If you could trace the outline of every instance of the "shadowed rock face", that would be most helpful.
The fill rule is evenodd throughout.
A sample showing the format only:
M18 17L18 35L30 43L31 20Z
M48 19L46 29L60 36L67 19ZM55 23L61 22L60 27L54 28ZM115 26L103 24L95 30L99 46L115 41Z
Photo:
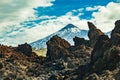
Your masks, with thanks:
M62 39L56 35L54 36L46 43L47 45L47 55L46 55L48 58L48 60L52 60L50 61L57 59L59 59L63 57L68 54L67 48L71 47L70 46L70 45L66 40Z
M115 22L115 27L112 32L111 35L111 39L108 38L108 36L104 35L99 36L96 43L93 51L91 57L91 64L92 62L94 66L96 71L98 71L104 68L110 69L114 69L115 68L119 65L120 66L119 64L120 60L120 46L119 48L120 44L120 20L119 20ZM101 64L103 65L100 65Z
M111 34L111 38L109 40L108 36L104 35L100 30L96 29L96 28L92 23L88 22L88 23L90 30L88 34L91 42L91 40L97 41L96 42L94 46L93 50L91 54L91 60L90 64L84 65L79 67L78 70L77 70L80 77L78 77L82 80L84 79L82 78L86 78L87 75L88 77L88 79L86 80L88 80L90 75L94 73L98 73L99 75L100 78L101 76L103 79L99 79L101 80L112 79L118 80L120 79L119 75L120 77L120 71L119 73L120 67L120 20L119 20L115 22L115 27L112 32ZM104 78L102 76L103 74L107 75L105 76L110 75L103 72L105 70L109 70L113 71L111 79L110 77L108 77ZM116 76L115 78L113 75L113 74ZM102 71L102 74L102 75L100 74L99 73L101 73ZM96 37L96 39L93 38ZM91 80L93 78L92 76ZM115 74L114 72L115 69ZM92 44L94 44L93 42Z
M89 41L88 41L83 38L75 37L74 39L73 37L74 45L77 46L82 45L89 46Z
M94 47L94 50L92 51L91 58L91 62L93 63L99 59L100 58L104 56L104 51L107 49L109 45L108 46L109 42L109 39L107 35L103 35L99 36Z
M95 25L93 23L89 22L88 21L89 33L88 31L88 36L90 40L90 43L91 47L94 47L95 43L96 43L97 39L99 36L104 34L101 30L97 29Z
M115 22L115 27L112 31L111 35L111 39L113 44L116 45L120 44L120 20L119 20Z

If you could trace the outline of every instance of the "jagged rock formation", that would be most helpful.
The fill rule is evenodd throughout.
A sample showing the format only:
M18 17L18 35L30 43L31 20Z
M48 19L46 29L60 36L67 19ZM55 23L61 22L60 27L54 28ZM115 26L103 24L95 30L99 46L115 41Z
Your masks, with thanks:
M76 46L82 45L89 46L89 41L85 40L84 38L80 38L75 36L75 38L73 38L74 44Z
M107 38L109 37L105 35L99 36L99 37L95 45L95 47L92 53L91 58L91 63L95 64L94 65L94 68L98 70L98 71L104 68L111 69L112 69L116 68L119 64L120 60L120 55L119 57L120 53L120 46L119 48L120 44L120 35L119 37L120 33L119 31L120 29L120 21L116 21L115 23L115 27L111 34L111 39ZM112 64L112 68L111 66ZM101 64L103 65L100 65Z
M95 25L93 23L89 22L88 21L89 33L88 31L88 36L90 40L90 43L91 47L94 47L95 43L96 43L97 39L100 35L104 35L104 34L101 30L97 29Z
M115 27L112 31L111 36L112 43L115 45L119 45L120 43L120 20L119 20L115 22Z
M47 52L46 56L48 57L48 60L52 60L51 61L56 59L60 59L60 58L64 57L70 53L67 51L67 48L71 47L70 46L70 45L66 40L62 39L56 35L54 36L46 43L47 45Z
M113 80L113 79L118 80L120 79L120 71L119 73L120 67L119 69L120 65L120 40L119 42L120 36L119 37L120 33L119 31L120 29L120 21L116 21L115 23L115 27L112 32L111 34L111 38L109 40L108 36L104 35L101 35L98 37L93 50L91 56L91 62L89 64L85 65L79 67L78 72L79 76L80 76L79 78L87 80L85 79L88 75L89 76L93 73L97 73L98 76L99 74L99 79L95 79L97 80L101 80L105 79L104 80L108 79ZM104 75L112 75L108 77L103 76ZM109 73L105 74L107 73L103 71L106 71L107 69ZM110 74L111 72L113 74ZM89 79L90 78L86 79L89 80Z
M99 36L96 43L93 51L92 50L91 59L91 63L93 63L99 59L100 58L104 56L104 52L107 48L108 50L109 45L109 41L110 41L107 35L103 35Z

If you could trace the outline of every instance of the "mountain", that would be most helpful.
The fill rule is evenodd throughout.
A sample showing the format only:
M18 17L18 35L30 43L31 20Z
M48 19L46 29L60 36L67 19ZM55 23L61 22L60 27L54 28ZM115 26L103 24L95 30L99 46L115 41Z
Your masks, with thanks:
M46 42L49 40L51 40L49 39L55 35L57 35L62 38L66 40L72 45L74 44L73 39L75 36L83 38L83 37L87 39L89 38L87 37L88 31L86 30L82 30L74 25L73 24L69 24L65 26L65 27L58 31L44 38L34 42L30 43L30 45L34 48L46 48Z

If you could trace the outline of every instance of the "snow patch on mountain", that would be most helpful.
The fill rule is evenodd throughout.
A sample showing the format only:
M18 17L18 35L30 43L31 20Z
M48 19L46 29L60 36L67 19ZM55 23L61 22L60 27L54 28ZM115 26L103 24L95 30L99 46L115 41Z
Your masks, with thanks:
M46 48L47 47L46 44L47 41L51 39L49 38L52 38L52 36L57 35L62 38L66 40L72 45L74 44L73 39L75 36L82 38L88 39L88 35L87 37L88 31L86 30L81 30L81 29L77 27L72 24L69 24L60 30L44 38L34 42L30 44L33 48Z

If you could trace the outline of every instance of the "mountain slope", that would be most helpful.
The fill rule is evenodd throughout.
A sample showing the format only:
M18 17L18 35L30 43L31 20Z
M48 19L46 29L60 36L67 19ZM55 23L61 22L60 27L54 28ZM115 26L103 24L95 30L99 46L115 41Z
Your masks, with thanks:
M30 44L33 48L46 48L46 43L52 36L57 35L68 41L70 44L71 42L71 45L75 44L73 43L73 39L75 36L79 37L83 37L87 39L87 35L88 31L86 30L82 30L72 24L69 24L60 30L44 38L34 42Z

